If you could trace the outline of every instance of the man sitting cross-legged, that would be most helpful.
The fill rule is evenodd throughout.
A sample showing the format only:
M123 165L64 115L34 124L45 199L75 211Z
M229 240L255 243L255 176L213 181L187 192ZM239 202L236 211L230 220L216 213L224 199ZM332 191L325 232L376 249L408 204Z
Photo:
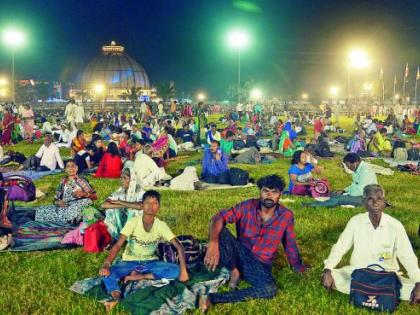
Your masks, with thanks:
M107 309L111 309L118 303L122 296L121 289L119 282L122 278L124 282L151 279L174 279L178 277L180 281L184 282L188 280L188 273L186 268L184 251L182 246L170 229L163 221L159 220L156 216L160 208L160 195L157 191L149 190L143 196L143 215L135 217L129 220L124 227L121 232L120 238L112 248L99 273L104 277L103 280L108 293L112 296L113 300L105 304ZM169 242L177 249L179 258L180 266L173 264L164 262L157 260L155 253L158 243L163 240ZM122 261L111 266L111 264L126 241L127 245L122 257Z
M394 271L399 275L402 284L401 291L401 300L409 300L413 304L420 304L420 270L418 266L418 260L413 250L403 225L396 219L382 212L387 205L384 190L380 185L374 184L364 187L363 200L367 212L355 215L350 220L336 243L332 248L329 257L324 261L325 267L322 279L323 286L329 291L335 289L345 294L350 294L351 275L353 270L367 267L372 264L378 264L388 271ZM345 254L353 247L349 265L339 269L335 269ZM405 278L400 276L398 260L403 265L410 279Z
M256 199L250 199L236 205L229 209L221 211L213 217L210 226L209 246L204 260L206 267L213 270L219 265L226 267L231 271L230 288L236 288L241 278L247 281L252 287L225 293L214 293L200 298L200 309L205 312L211 304L236 302L256 298L271 298L276 294L277 286L272 273L272 264L275 258L279 245L283 244L288 261L295 271L304 272L307 267L302 264L295 238L293 212L278 203L285 185L284 179L276 175L272 175L260 179L257 183L260 190L260 197ZM236 223L237 239L233 236L224 225Z

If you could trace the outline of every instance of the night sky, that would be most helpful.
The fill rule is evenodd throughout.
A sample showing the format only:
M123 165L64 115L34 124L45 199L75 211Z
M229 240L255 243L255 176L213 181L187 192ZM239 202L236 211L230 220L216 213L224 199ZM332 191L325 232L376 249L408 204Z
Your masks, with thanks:
M377 79L380 66L384 67L386 83L392 85L394 74L402 75L405 62L410 62L410 75L414 77L416 65L420 63L420 1L406 0L335 1L331 0L309 1L300 0L286 1L274 0L258 1L200 0L100 1L82 0L78 1L60 0L8 1L0 0L0 26L16 25L27 31L29 40L25 47L16 53L17 74L19 78L74 81L87 63L100 52L101 46L114 40L126 47L126 52L144 66L152 84L172 80L176 82L178 92L195 94L197 90L206 90L210 97L224 97L228 85L237 83L237 55L225 44L225 34L233 27L242 27L251 33L252 45L242 53L242 79L252 78L267 94L280 96L297 94L303 91L322 96L328 85L335 84L343 86L346 78L345 55L350 48L356 46L367 50L372 60L371 70L361 75L370 80ZM3 46L0 50L0 73L7 74L10 68L10 54Z

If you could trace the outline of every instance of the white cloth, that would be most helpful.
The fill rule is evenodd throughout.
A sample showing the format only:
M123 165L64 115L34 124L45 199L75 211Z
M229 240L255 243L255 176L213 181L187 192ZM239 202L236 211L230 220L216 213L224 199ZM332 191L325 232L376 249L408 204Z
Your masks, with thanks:
M182 143L178 145L178 150L180 151L184 151L182 150L188 151L194 148L194 143L192 142L185 142L183 143Z
M65 114L67 122L71 124L75 122L76 111L76 107L77 105L70 103L68 105L67 103L65 110Z
M76 105L74 110L75 122L78 123L83 123L85 115L84 108L81 104L77 105Z
M43 133L47 133L47 132L52 134L52 127L50 122L46 121L45 121L42 126L42 131Z
M193 190L195 189L194 184L195 182L199 181L196 168L192 166L187 166L184 170L182 174L172 179L170 183L170 187L171 189L180 190Z
M242 112L243 110L243 104L242 103L238 103L236 107L236 109L238 112Z
M56 169L57 163L62 170L64 168L64 164L60 154L59 151L58 147L53 143L51 143L48 147L44 144L43 144L35 155L37 157L41 159L40 164L40 166L44 166L50 168L48 169L52 170Z
M147 186L153 186L157 182L161 180L168 180L172 177L168 175L163 168L159 168L152 158L145 154L138 151L134 164L134 170L136 175L137 181L142 187Z
M347 275L351 273L354 269L365 268L372 264L378 264L388 271L393 271L401 276L398 260L402 264L407 272L410 279L404 280L406 287L402 289L405 294L402 298L406 300L410 297L406 293L412 290L415 283L420 282L420 270L418 266L418 260L412 248L410 241L402 224L396 219L384 213L382 215L381 221L378 227L374 229L367 212L352 217L336 243L332 248L329 256L324 262L324 268L332 270L332 274L336 284L337 289L344 293L348 293L350 287L350 283ZM353 251L350 260L350 265L338 270L334 270L344 256L353 246Z

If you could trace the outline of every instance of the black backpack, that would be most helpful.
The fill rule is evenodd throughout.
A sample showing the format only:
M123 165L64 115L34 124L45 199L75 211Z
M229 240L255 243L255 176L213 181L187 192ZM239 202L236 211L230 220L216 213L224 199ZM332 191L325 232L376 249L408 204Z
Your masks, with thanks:
M244 141L242 140L234 140L233 143L233 147L235 150L239 150L245 148L245 146L246 146Z
M187 269L192 269L196 267L201 262L202 254L202 249L199 243L193 236L189 235L182 235L177 237L178 241L180 242L184 249L185 258L187 267ZM179 264L179 258L178 253L175 247L169 242L159 243L157 248L159 259L162 261L172 263Z
M247 184L249 180L249 174L247 171L237 168L231 168L229 172L230 172L230 184L233 186L242 186Z
M407 150L408 157L407 159L411 161L416 161L420 160L420 157L419 150L417 149L412 148L412 149Z

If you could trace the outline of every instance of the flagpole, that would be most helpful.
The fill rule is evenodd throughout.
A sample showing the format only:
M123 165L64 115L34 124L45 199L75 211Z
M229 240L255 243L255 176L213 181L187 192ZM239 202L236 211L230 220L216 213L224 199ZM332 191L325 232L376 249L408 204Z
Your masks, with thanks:
M396 75L394 79L393 94L393 105L395 105L395 100L396 86L397 81L396 79Z
M417 89L418 81L416 78L415 89L415 98L414 96L415 100L415 102L414 100L416 107L417 105Z

